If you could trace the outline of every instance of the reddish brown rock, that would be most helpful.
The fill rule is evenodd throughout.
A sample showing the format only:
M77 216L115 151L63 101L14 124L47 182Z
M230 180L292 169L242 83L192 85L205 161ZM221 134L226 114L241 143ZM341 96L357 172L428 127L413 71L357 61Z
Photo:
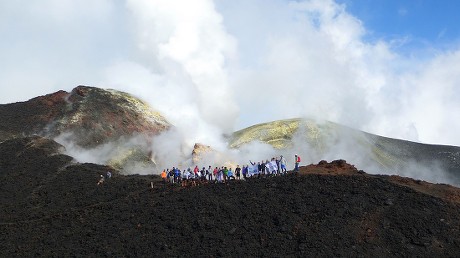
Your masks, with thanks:
M117 139L123 136L141 135L151 136L166 130L171 126L167 120L141 100L129 94L113 90L105 90L93 87L78 86L69 93L62 91L34 98L28 101L9 104L0 105L0 141L14 137L35 134L52 138L62 133L70 132L74 135L73 139L79 145L85 147L91 147Z

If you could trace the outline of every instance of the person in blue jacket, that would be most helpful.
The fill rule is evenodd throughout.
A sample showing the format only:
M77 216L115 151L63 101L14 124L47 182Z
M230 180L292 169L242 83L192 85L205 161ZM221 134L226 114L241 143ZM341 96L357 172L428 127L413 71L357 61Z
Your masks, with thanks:
M227 174L228 180L232 179L235 180L235 177L234 176L231 168L229 168Z

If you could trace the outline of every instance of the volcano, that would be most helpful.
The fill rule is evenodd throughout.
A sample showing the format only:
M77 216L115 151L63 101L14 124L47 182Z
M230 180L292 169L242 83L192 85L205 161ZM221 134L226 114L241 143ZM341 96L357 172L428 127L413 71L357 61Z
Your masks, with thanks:
M149 143L152 137L170 129L171 125L160 113L138 98L130 94L114 90L106 90L94 87L78 86L70 92L60 91L23 102L0 105L0 141L25 136L37 135L52 139L59 138L61 142L65 142L82 150L88 150L103 146L110 143L115 143L112 150L105 159L106 163L115 167L121 169L135 162L147 166L153 167L153 165ZM134 136L138 144L126 144Z
M342 159L326 160L300 167L300 172L279 176L230 181L224 184L206 182L193 187L166 184L156 175L126 175L123 169L126 162L108 162L104 164L78 163L62 143L69 139L80 148L92 149L109 144L122 144L127 137L138 137L147 143L151 137L174 128L166 118L132 95L118 91L79 86L69 93L61 91L24 102L0 105L0 249L0 257L75 256L144 257L163 256L328 256L383 256L460 257L460 189L446 184L435 184L398 175L397 171L414 161L430 170L429 163L436 162L448 171L452 178L458 178L459 147L420 144L373 135L329 122L319 123L312 120L298 119L282 120L253 126L239 131L228 137L230 147L236 149L255 142L267 144L285 153L300 143L308 147L310 157L326 155L335 147L359 148L369 152L362 159L382 165L377 169L390 169L397 172L392 175L380 175L378 171L367 171ZM140 160L146 164L152 159L148 145L122 147L123 160ZM214 152L212 146L197 143L191 156L196 163L208 153ZM109 170L113 175L100 185L96 184Z
M84 86L78 86L70 92L61 91L32 99L28 101L4 105L0 105L0 118L2 122L0 126L0 141L18 136L35 134L51 138L63 133L70 132L74 135L73 140L82 147L91 147L115 140L123 136L135 134L146 134L155 135L170 128L169 122L158 112L139 99L127 93L113 90L104 90L99 88Z
M0 141L19 137L36 135L55 140L66 146L77 147L77 153L92 150L91 155L99 155L102 151L107 153L96 161L130 173L132 166L138 171L157 171L161 169L156 166L157 159L152 151L152 137L167 131L174 127L164 116L140 99L128 93L85 86L78 86L70 92L60 91L23 102L0 105ZM320 122L310 119L302 119L296 118L258 124L238 131L227 137L229 148L238 149L255 142L262 143L284 153L300 152L301 156L310 161L345 159L365 170L377 174L398 174L437 183L447 183L460 186L460 148L455 146L431 145L389 138L371 134L328 121ZM207 153L214 152L213 146L197 143L188 158L196 163ZM74 154L68 149L69 154Z
M63 146L49 139L37 136L6 140L0 144L0 253L1 257L98 256L120 257L133 256L204 256L208 257L225 256L383 256L458 257L460 253L460 189L447 185L437 185L402 177L370 175L341 160L329 162L324 161L301 168L300 173L268 178L230 181L226 184L205 184L188 188L163 183L158 176L134 175L126 176L114 171L113 176L101 185L97 185L100 175L112 168L103 165L74 163L72 157L61 154Z

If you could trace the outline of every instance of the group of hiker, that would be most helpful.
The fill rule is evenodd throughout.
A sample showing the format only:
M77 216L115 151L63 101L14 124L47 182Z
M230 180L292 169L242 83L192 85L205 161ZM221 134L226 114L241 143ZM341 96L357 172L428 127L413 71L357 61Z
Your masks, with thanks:
M257 178L281 175L287 174L287 161L282 155L278 157L274 157L269 160L262 161L257 163L250 160L248 164L242 166L238 165L234 168L225 166L211 168L213 167L211 166L199 168L198 166L182 170L176 167L172 167L171 169L165 169L160 174L165 183L168 182L172 184L178 184L183 186L190 185L195 185L199 183L206 182L224 183L233 180L239 180L257 177ZM298 172L300 160L300 156L296 154L294 162L295 164L293 172Z
M112 176L112 174L110 170L108 172L107 170L106 176L102 175L100 175L100 178L97 184L98 185L100 185L104 183L106 179L110 179Z
M213 166L203 167L200 169L197 165L193 169L189 168L182 171L177 167L163 170L160 175L164 182L168 182L172 184L178 184L183 186L190 185L195 185L204 182L209 182L224 183L233 180L240 180L257 177L257 178L281 175L287 174L287 161L282 155L278 157L274 157L269 160L262 161L257 163L250 160L248 164L242 166L238 165L232 171L232 167L223 166L211 168ZM110 169L105 176L101 174L97 185L105 184L103 183L112 177ZM300 156L296 154L294 158L294 173L299 171Z

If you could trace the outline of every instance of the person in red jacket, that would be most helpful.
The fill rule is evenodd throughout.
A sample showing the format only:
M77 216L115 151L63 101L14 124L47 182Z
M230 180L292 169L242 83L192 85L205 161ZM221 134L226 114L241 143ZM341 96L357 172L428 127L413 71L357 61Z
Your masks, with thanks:
M198 181L200 179L201 175L199 175L199 171L200 173L198 166L196 165L193 172L194 172L195 179Z
M300 160L301 162L300 155L299 157L296 153L295 156L295 167L294 171L297 172L299 171L299 166Z

